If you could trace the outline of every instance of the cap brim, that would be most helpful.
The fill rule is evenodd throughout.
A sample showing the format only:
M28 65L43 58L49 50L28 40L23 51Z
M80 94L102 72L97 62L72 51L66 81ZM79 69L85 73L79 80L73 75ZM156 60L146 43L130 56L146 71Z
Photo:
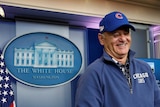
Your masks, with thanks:
M129 24L124 24L126 25L122 25L118 27L114 30L112 31L114 31L122 27L126 27L131 28L131 30L135 31L135 30L134 26L133 26Z
M134 31L137 30L133 27L135 26L130 25L126 25Z

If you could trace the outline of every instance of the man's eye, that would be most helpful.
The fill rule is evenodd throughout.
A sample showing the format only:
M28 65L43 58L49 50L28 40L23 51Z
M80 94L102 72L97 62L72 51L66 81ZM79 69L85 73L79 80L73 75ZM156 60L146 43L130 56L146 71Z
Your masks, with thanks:
M124 35L128 35L129 33L127 30L125 33L124 31Z
M129 34L130 33L130 29L125 29L124 32L124 34Z
M113 34L114 37L120 36L120 33L116 32L114 33Z

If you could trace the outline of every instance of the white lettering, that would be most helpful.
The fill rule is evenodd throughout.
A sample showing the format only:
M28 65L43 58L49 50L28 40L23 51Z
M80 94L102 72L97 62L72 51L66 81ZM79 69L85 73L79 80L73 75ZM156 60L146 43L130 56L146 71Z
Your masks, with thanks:
M17 68L17 72L20 73L29 73L29 69L27 68Z
M133 75L133 78L136 79L145 78L149 77L149 76L147 72L145 73L137 73Z
M45 69L35 68L37 69L33 68L32 71L34 73L44 74L51 73L50 69Z
M57 73L63 74L68 73L72 73L72 69L55 69L54 72Z

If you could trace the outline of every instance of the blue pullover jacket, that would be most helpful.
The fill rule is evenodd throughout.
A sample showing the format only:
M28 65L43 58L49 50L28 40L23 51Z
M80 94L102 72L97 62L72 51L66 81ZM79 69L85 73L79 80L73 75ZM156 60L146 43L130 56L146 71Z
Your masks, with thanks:
M129 63L131 79L132 84L131 87L128 85L126 77L123 74L119 67L111 58L106 52L103 52L103 56L95 61L87 67L86 72L83 73L80 78L79 81L76 94L76 98L75 107L160 107L160 91L155 79L155 77L149 65L145 62L134 58L134 52L130 50L129 53Z

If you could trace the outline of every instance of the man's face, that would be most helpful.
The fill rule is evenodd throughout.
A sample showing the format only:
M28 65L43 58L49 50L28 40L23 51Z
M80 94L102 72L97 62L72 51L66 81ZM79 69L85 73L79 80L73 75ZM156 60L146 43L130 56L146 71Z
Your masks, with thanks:
M125 57L125 56L127 57L129 49L130 49L131 43L131 38L130 29L126 27L121 27L123 28L120 28L116 30L113 32L104 32L101 36L101 38L99 37L101 45L103 45L105 50L108 54L114 58L118 59L121 58Z

